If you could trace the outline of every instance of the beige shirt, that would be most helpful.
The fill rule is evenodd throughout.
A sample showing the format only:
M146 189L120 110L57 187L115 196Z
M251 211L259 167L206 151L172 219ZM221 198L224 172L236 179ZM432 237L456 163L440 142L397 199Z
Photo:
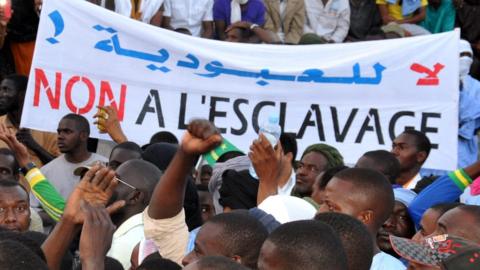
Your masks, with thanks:
M48 132L44 132L36 130L31 130L31 134L34 140L47 151L55 157L61 155L57 145L57 134ZM6 114L0 117L0 124L4 124L8 129L16 133L18 130L11 122L8 118ZM32 150L28 149L28 151L31 157L33 162L40 168L43 164L38 157ZM0 140L0 148L9 148L7 144Z
M153 241L158 249L160 254L164 258L169 259L181 265L181 262L185 255L187 247L189 234L187 226L185 222L185 216L183 208L175 217L155 220L148 216L148 206L143 213L143 217L145 238Z

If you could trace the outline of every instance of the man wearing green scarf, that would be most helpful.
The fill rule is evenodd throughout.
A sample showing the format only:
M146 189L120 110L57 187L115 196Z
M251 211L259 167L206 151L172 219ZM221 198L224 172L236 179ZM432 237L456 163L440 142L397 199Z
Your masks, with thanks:
M317 176L328 169L344 165L342 156L337 149L326 144L312 144L304 152L300 161L298 162L296 172L296 184L292 192L292 195L300 197L311 197L313 185Z

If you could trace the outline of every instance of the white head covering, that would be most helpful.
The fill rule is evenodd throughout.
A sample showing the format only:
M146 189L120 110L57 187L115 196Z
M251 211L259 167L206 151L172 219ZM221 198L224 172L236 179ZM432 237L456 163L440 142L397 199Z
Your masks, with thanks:
M247 0L231 0L231 10L230 23L232 24L236 22L241 21L241 9L240 5L244 5L245 4L249 1Z
M307 220L311 219L315 216L316 212L315 207L308 202L304 200L297 197L285 195L273 195L275 196L270 196L261 203L258 208L273 216L278 222L283 223L300 220Z
M397 201L403 204L408 208L409 206L416 197L417 195L416 193L408 189L400 188L397 188L393 189L395 201Z
M459 42L459 53L468 52L473 55L473 51L471 46L469 42L463 39L462 38Z
M465 77L469 74L471 66L473 62L473 51L469 42L463 39L459 41L459 54L467 52L470 53L470 56L461 56L459 60L459 72L460 80L463 81Z

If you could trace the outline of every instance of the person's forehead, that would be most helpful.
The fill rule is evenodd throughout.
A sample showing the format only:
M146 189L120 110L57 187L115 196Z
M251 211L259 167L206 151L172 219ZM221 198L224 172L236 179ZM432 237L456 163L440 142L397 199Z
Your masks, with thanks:
M416 143L415 138L414 136L409 134L403 133L394 139L394 143L399 144L404 144L408 145L415 146Z
M15 160L14 156L6 154L0 154L0 167L5 167L12 168L15 161Z
M219 244L221 240L218 236L222 233L223 229L220 225L210 222L206 222L201 228L198 233L195 242L198 247L204 249L205 251L209 251L205 249L207 249L211 248L213 243L214 244Z
M302 163L306 165L310 165L323 166L327 164L327 160L323 154L319 152L313 151L306 154L305 154L301 160Z
M0 86L3 87L7 87L13 89L15 89L16 91L15 82L12 80L8 79L5 79L1 82Z
M404 212L408 211L407 210L407 207L402 203L398 201L395 201L394 206L394 208L393 213L398 214Z
M61 129L65 129L76 130L76 124L74 120L70 119L61 119L58 125L58 128Z
M337 177L333 177L327 185L325 190L327 195L328 195L329 199L340 199L348 196L330 196L330 195L343 193L341 194L353 194L351 193L355 191L355 186L350 182Z
M23 189L19 186L14 186L12 187L0 187L0 202L26 201L28 200L28 196L25 190Z

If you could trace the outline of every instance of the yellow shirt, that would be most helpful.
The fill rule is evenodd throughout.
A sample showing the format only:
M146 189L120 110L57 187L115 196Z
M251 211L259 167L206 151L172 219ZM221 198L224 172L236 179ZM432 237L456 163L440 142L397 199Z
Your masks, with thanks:
M412 14L405 16L402 15L402 6L400 5L398 0L397 1L395 4L391 4L386 2L386 0L376 0L376 4L379 5L387 5L388 12L390 16L391 16L396 20L401 20L403 19L412 17ZM423 7L428 5L428 0L421 0L421 6Z

